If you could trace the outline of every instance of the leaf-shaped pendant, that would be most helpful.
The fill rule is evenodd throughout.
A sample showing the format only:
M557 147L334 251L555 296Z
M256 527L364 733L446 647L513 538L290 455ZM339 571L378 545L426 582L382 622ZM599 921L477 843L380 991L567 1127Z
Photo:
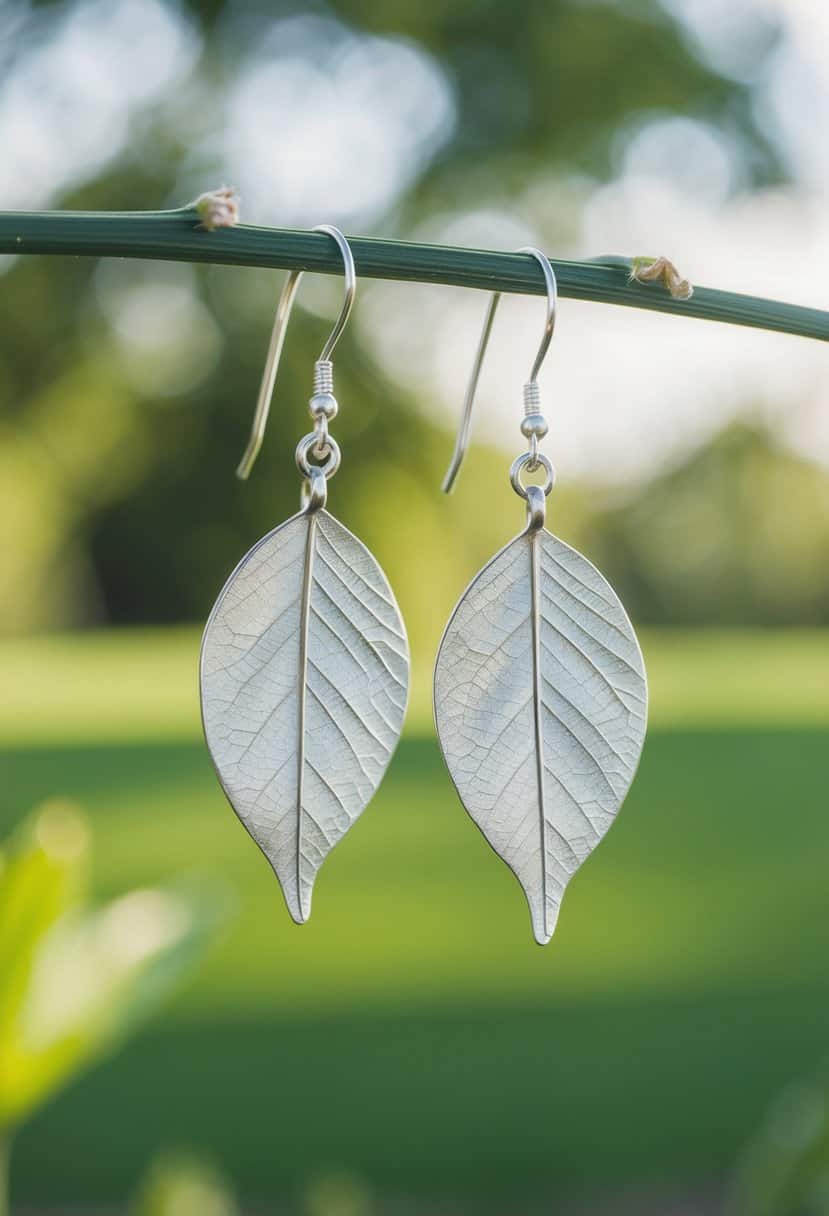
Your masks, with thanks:
M509 865L522 885L529 904L535 938L542 945L552 936L566 884L611 825L634 776L645 735L647 688L641 652L630 621L612 588L588 560L544 529L529 527L498 553L466 589L445 630L436 662L434 696L436 726L446 763L462 802L497 854Z
M401 733L408 690L408 645L399 610L382 570L365 546L325 510L301 511L262 539L241 561L221 592L206 625L201 652L201 700L205 734L219 779L232 806L275 870L293 920L302 924L310 915L313 884L322 862L363 810L380 781Z

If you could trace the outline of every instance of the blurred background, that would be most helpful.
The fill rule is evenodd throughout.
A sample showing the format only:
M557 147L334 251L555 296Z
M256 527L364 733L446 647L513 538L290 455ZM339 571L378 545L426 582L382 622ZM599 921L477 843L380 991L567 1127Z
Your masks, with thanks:
M32 806L58 795L81 805L92 845L92 901L182 877L236 907L177 993L113 1058L55 1089L15 1136L11 1186L20 1212L272 1213L347 1216L519 1213L813 1216L829 1212L829 1100L822 1072L828 1052L829 364L820 342L565 299L541 382L559 480L548 510L553 530L589 555L615 586L640 630L652 688L651 728L636 782L616 828L571 885L553 944L534 947L522 894L461 809L440 761L428 711L431 661L450 609L475 571L524 521L506 472L520 449L521 393L543 323L541 299L505 299L481 381L474 447L451 499L438 492L486 302L481 293L437 286L361 281L354 316L337 353L338 437L344 457L330 506L375 552L396 591L412 640L414 689L406 736L377 798L321 872L312 922L297 930L268 868L224 802L200 736L196 672L200 628L229 570L258 537L298 507L293 445L305 431L313 362L340 304L340 282L310 276L302 283L263 452L248 484L233 477L247 435L282 275L272 271L112 259L0 258L0 642L3 835L24 831ZM509 250L530 242L561 258L665 253L692 282L825 307L828 249L829 10L812 0L494 0L301 3L259 0L0 0L0 208L150 210L178 206L222 182L238 188L243 222L295 228L334 222L348 233ZM52 1013L69 1000L71 963L49 990ZM0 998L0 1159L3 1135L2 1005Z

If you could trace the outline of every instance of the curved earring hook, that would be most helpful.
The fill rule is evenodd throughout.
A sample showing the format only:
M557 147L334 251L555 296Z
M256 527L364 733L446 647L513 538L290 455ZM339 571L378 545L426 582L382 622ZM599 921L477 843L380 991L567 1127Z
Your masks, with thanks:
M237 477L247 480L262 444L286 332L294 301L304 270L295 270L290 273L283 287L277 307L249 440L236 472ZM343 260L345 291L344 301L338 318L322 350L317 363L328 362L348 320L356 293L356 276L354 260L348 241L339 229L330 225L319 225L312 230L330 235L337 244Z
M442 485L443 492L450 494L468 448L472 410L484 356L487 349L497 308L502 292L492 292L485 316L484 324L466 392L454 451ZM525 402L529 405L538 401L537 377L548 350L555 326L557 295L557 281L551 262L543 252L533 247L523 247L516 252L526 253L534 257L541 267L544 275L547 294L547 310L543 334L525 390Z

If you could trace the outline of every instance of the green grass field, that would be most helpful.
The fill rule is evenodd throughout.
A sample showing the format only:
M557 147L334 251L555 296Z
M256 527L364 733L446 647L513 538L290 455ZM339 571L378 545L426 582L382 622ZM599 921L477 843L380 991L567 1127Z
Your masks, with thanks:
M319 1174L347 1172L387 1196L442 1199L441 1211L530 1211L529 1203L572 1193L617 1192L640 1185L679 1186L722 1179L782 1084L813 1069L829 1049L829 816L828 812L829 634L654 633L643 638L652 687L651 728L639 774L618 824L571 885L553 944L534 946L522 893L458 805L431 734L426 683L416 687L410 728L378 797L322 870L311 922L300 930L290 922L270 870L223 800L200 738L195 686L197 633L181 631L89 635L0 646L5 685L0 724L4 755L3 830L45 796L67 794L86 806L95 826L96 890L104 896L186 871L218 873L236 890L236 912L219 947L171 1008L116 1058L73 1087L22 1134L14 1164L19 1201L117 1201L130 1192L147 1159L160 1145L191 1144L215 1154L246 1194L270 1211Z

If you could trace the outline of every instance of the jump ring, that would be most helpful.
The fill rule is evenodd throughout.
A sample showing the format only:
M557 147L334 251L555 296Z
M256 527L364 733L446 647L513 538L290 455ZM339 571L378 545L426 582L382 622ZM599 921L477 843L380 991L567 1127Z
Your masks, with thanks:
M301 438L297 446L295 455L297 468L304 478L310 479L312 475L312 470L318 470L328 479L334 476L340 466L341 454L340 449L333 437L329 435L327 441L328 453L326 459L320 464L311 464L308 457L314 454L319 438L315 431Z
M531 452L524 452L517 457L510 468L510 482L516 493L526 500L528 499L528 491L519 478L521 473L526 466L531 469L533 457ZM539 453L536 458L536 467L543 467L546 472L546 480L540 488L545 497L549 495L555 483L555 471L551 462L543 453Z

